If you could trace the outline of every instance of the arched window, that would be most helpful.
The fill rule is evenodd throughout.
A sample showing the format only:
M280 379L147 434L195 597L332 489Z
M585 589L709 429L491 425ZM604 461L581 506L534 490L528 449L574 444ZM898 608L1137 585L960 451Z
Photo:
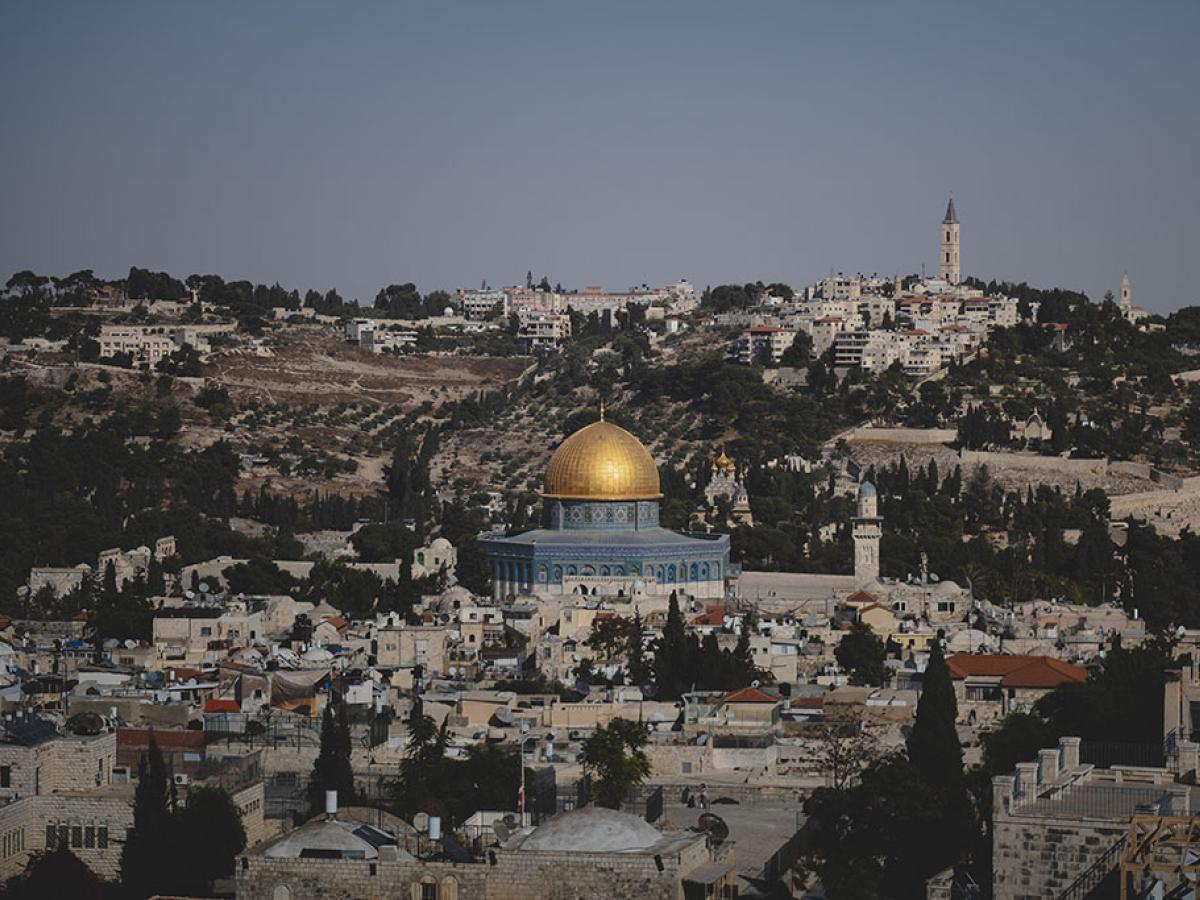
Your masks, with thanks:
M697 564L693 563L690 567L690 580L694 581L698 580L699 574L699 569Z
M456 879L452 876L447 876L442 880L441 887L441 900L458 900L458 884Z
M600 567L599 575L606 577L610 575L610 571L609 566L605 565Z
M674 564L671 564L667 570L667 579L668 583L675 583L676 579L676 568Z

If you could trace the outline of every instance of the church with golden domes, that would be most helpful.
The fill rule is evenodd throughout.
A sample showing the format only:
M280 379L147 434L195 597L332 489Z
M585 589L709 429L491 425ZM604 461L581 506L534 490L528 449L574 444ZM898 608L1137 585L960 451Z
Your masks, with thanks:
M601 419L571 434L555 451L546 470L543 493L542 527L518 535L482 534L478 542L492 564L495 599L525 595L578 595L615 597L664 596L675 590L700 598L723 598L729 567L729 539L727 535L686 533L665 529L659 523L660 480L657 465L646 447L630 432L604 419L602 408Z

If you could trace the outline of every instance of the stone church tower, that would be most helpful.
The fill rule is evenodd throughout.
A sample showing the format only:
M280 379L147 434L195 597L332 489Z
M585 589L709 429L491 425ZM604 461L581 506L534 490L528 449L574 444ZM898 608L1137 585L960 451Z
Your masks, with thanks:
M1132 308L1131 287L1130 281L1127 272L1123 276L1120 287L1119 304L1120 311L1128 318L1130 312Z
M859 485L857 504L857 515L853 518L854 568L854 577L860 585L872 583L878 580L880 573L880 545L882 533L882 518L878 514L876 487L866 480Z
M939 278L951 284L956 285L960 283L960 242L959 221L956 214L953 196L951 195L940 232Z

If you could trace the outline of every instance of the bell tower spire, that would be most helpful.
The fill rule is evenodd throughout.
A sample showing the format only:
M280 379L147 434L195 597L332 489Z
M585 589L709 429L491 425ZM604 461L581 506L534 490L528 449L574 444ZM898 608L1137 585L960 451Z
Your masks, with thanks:
M939 278L953 285L959 284L961 279L960 266L960 227L956 212L953 195L951 192L945 216L940 227Z

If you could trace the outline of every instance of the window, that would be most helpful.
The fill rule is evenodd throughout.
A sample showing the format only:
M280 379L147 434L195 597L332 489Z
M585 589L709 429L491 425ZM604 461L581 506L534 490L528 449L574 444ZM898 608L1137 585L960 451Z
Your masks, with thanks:
M692 774L693 768L693 764L687 761L681 762L681 774L689 775Z
M11 765L0 766L0 787L5 788L11 787L11 775L12 769Z
M70 846L69 837L70 839L70 830L68 825L63 824L58 826L57 835L57 847L62 848L66 848Z
M74 848L78 848L82 846L83 842L83 831L82 826L71 826L71 846Z
M52 824L48 824L46 827L46 835L45 842L48 850L52 850L57 849L57 831L56 826Z
M421 900L438 900L439 895L438 884L424 883L421 886L421 891L420 896Z
M99 826L97 829L97 849L107 849L108 845L108 830L107 826Z
M84 830L84 842L83 846L90 849L95 847L95 826L86 826Z
M207 637L212 635L212 628L209 626L204 626L200 628L200 636Z

